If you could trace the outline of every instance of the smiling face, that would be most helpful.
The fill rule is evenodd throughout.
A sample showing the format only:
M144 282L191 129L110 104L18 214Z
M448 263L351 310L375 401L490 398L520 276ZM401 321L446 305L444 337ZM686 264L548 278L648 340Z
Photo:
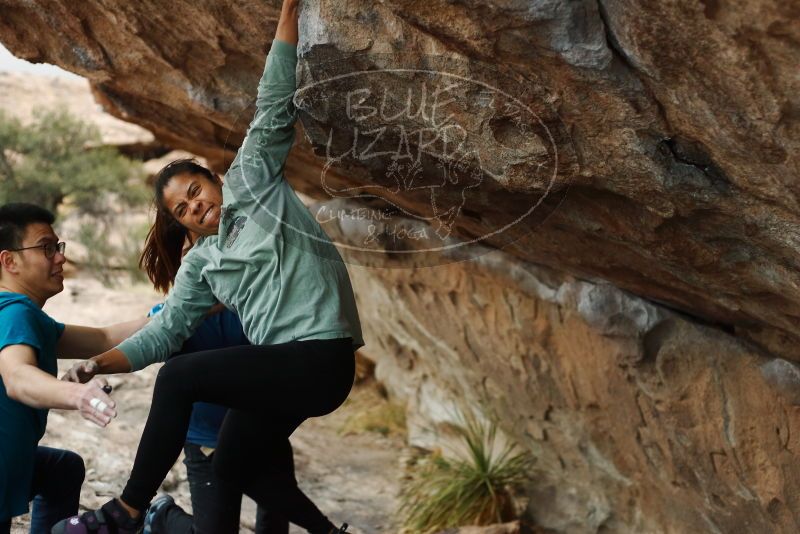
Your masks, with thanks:
M222 199L222 192L220 183L212 181L200 174L184 173L173 176L164 186L162 194L163 206L175 219L179 223L188 230L200 236L204 236L217 234L221 215Z
M41 304L49 298L62 291L64 278L63 267L67 257L57 251L52 258L47 258L42 247L13 252L4 250L3 254L12 254L3 259L3 280L5 286L6 279L22 292ZM19 248L36 247L41 245L58 243L58 238L50 224L44 223L31 223L26 228L24 236Z

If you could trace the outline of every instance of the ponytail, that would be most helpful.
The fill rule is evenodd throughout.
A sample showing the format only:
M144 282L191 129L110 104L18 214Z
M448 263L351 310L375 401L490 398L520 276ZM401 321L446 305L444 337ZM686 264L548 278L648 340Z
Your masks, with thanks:
M181 263L183 246L187 238L188 231L182 226L170 215L160 208L156 212L155 222L148 233L142 254L139 261L139 267L146 273L156 290L166 294L173 283Z
M139 267L146 273L156 290L166 293L173 284L182 260L184 243L190 238L189 233L168 211L164 203L164 188L174 176L185 173L201 176L215 184L221 184L219 177L192 158L182 158L174 161L163 167L155 177L153 186L155 194L156 214L155 222L148 233L143 251L139 261Z

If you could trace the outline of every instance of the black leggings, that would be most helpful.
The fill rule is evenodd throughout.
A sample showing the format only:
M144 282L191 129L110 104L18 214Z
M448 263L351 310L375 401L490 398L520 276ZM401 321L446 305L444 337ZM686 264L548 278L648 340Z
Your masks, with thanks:
M178 457L185 440L193 402L202 401L219 404L230 408L222 426L213 462L215 473L220 479L233 484L267 510L273 510L312 533L329 531L333 526L297 486L292 467L291 449L286 447L288 437L307 418L330 413L343 403L352 387L355 371L355 361L351 338L330 340L295 341L279 345L243 346L186 354L169 360L158 373L151 408L129 480L121 496L126 503L140 510L144 510Z

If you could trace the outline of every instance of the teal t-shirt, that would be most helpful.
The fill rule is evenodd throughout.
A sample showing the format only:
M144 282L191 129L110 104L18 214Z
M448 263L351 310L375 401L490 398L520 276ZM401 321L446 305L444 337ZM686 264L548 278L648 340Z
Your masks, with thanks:
M4 384L0 376L0 522L21 514L27 513L37 444L45 432L48 410L32 408L9 398ZM0 292L0 350L12 345L25 344L36 350L38 367L53 376L57 374L56 344L64 329L64 325L53 320L25 295L8 292Z

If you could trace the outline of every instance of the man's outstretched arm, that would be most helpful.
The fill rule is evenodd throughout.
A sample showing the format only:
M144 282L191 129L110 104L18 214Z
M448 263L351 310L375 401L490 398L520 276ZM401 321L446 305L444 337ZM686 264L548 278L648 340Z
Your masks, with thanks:
M77 359L99 354L108 351L138 331L150 320L146 317L134 320L115 324L100 328L74 325L66 325L57 345L57 353L60 358Z
M84 418L102 427L106 426L116 414L115 402L101 389L108 384L103 378L96 378L85 384L80 384L61 381L38 368L36 364L36 352L32 347L22 344L8 345L0 351L0 375L9 398L35 408L74 409L79 410Z

